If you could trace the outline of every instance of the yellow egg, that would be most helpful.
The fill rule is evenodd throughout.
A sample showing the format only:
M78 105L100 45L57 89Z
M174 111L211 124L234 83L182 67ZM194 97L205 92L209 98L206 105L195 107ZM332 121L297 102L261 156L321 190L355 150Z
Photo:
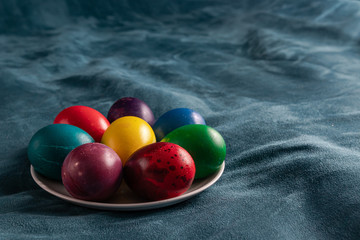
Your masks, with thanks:
M140 148L149 144L156 142L156 138L154 133L151 127L147 122L140 118L131 116L127 116L118 119L111 123L105 132L102 137L101 142L106 145L113 149L119 156L123 164L124 165L130 155Z

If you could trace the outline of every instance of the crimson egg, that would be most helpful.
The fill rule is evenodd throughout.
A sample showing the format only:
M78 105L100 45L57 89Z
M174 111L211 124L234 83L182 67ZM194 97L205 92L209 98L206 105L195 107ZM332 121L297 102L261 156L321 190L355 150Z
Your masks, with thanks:
M110 124L106 117L96 110L92 108L85 106L79 105L75 105L77 106L72 106L65 109L60 112L56 117L53 124L67 124L76 126L82 129L92 136L96 142L100 142L103 134L109 126Z

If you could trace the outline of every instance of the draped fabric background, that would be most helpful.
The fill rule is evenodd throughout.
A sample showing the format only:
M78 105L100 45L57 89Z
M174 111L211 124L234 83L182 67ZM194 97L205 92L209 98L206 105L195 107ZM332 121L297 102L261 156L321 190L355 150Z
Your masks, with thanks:
M255 239L360 239L360 5L359 1L215 0L146 1L142 0L66 0L52 1L30 0L0 0L0 142L0 239ZM138 212L117 212L93 210L76 206L52 196L38 187L31 178L26 148L33 134L39 129L51 123L59 111L72 105L86 105L96 109L105 115L113 102L124 96L138 97L148 103L156 117L173 108L184 107L193 109L202 114L208 123L222 134L227 144L226 170L219 181L201 194L187 201L167 208Z

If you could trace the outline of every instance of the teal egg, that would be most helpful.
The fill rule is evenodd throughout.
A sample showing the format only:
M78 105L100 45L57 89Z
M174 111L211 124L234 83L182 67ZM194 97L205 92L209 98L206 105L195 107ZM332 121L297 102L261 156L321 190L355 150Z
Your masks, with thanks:
M51 124L41 129L34 134L29 143L27 151L29 160L36 171L49 178L56 180L61 180L61 169L63 162L70 151L79 146L86 143L91 143L95 141L88 133L78 127L66 124Z

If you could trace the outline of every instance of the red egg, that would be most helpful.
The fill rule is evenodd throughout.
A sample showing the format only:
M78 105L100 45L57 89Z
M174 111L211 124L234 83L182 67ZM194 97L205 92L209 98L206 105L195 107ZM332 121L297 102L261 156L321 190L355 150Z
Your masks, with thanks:
M80 146L71 151L67 156L62 166L61 173L62 181L67 191L74 197L80 199L94 201L100 201L105 200L112 196L119 188L122 180L122 164L121 160L115 151L103 144L99 143L88 143Z
M92 108L85 106L78 105L76 106L72 106L65 109L60 112L56 117L53 124L67 124L76 126L82 129L92 136L96 142L100 142L103 134L109 126L110 124L106 117L96 110Z
M133 153L126 163L123 170L124 174L124 179L128 186L138 195L149 200L159 200L171 198L181 195L189 189L195 177L195 164L190 154L184 149L178 145L172 143L162 142L158 142L146 146Z

